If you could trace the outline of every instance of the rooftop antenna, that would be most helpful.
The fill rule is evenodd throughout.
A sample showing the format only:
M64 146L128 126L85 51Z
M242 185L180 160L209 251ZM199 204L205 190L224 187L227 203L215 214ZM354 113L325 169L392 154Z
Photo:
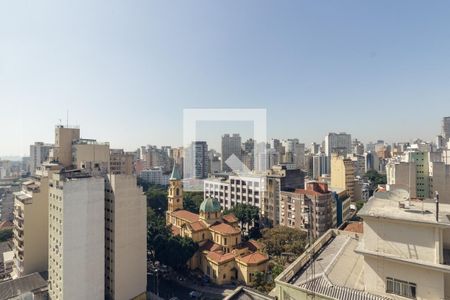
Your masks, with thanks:
M68 123L69 125L69 110L67 110L66 121L66 125L67 129L69 127Z

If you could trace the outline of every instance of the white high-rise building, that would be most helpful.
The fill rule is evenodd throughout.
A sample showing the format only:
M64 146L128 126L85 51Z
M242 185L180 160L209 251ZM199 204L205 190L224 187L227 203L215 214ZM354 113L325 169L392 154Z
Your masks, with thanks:
M50 151L53 147L53 145L51 144L46 144L42 142L35 142L34 145L30 145L30 168L31 174L35 174L35 170L45 161L49 158Z
M57 173L53 174L49 184L49 267L48 271L49 281L49 295L52 300L62 299L66 300L91 299L105 299L105 193L105 181L103 177L91 176L78 170Z
M141 189L137 185L135 175L108 175L107 180L105 198L105 234L106 238L105 243L105 267L106 299L135 299L139 297L145 296L147 279L146 272L147 247L146 240L147 229L146 220L146 198Z

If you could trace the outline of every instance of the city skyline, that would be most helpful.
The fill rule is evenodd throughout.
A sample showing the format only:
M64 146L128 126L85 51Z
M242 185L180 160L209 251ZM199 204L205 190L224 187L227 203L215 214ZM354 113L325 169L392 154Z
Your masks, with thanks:
M145 2L108 4L84 2L70 4L43 2L26 4L6 2L0 4L0 40L4 46L0 48L0 96L3 114L0 120L0 156L27 154L29 145L37 141L52 141L52 136L47 129L60 122L64 124L69 110L69 122L85 127L85 136L112 141L114 147L132 149L143 143L181 145L183 108L267 108L268 138L298 138L307 143L320 141L329 131L348 132L363 141L382 139L387 141L419 139L432 140L439 132L440 120L450 109L450 89L445 79L450 77L447 55L450 49L448 18L449 2L392 1L329 3L286 2L282 5L263 1L239 3L206 3L195 5L191 2ZM425 105L440 110L423 109Z

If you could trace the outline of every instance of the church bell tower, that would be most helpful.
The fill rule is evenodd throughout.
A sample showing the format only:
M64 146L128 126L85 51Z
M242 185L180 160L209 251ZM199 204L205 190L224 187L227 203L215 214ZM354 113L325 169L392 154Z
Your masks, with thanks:
M183 209L183 191L182 180L180 172L176 164L174 164L173 170L169 179L168 198L167 223L171 220L169 218L171 213L177 210Z

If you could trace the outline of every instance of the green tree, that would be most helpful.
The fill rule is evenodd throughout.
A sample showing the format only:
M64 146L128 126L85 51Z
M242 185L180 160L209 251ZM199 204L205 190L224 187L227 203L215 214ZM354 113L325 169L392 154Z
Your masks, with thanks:
M266 228L262 230L262 238L259 240L263 246L264 251L271 257L278 256L287 253L298 256L304 252L307 241L307 237L306 233L298 229L291 228L283 226L279 226L272 228Z
M154 254L155 250L157 247L157 243L160 238L167 240L172 235L170 227L166 225L166 219L161 215L156 213L150 206L147 210L147 250Z
M160 214L164 214L167 209L168 205L167 200L167 189L165 186L157 185L150 185L147 190L146 194L147 200L147 206L150 207L156 212Z
M387 182L387 180L386 175L379 174L377 171L373 170L369 170L364 176L364 178L368 179L372 184L377 185L382 184L386 184Z
M233 213L240 222L241 224L241 228L244 228L244 226L249 226L258 223L259 219L259 208L255 206L247 204L241 204L239 203L230 209L224 211L224 215L225 214Z
M194 213L199 213L199 208L204 199L203 192L185 192L183 196L183 203L184 209Z
M195 253L198 249L198 245L191 239L187 237L175 236L170 236L167 240L163 235L158 235L155 241L155 259L166 265L170 266L175 269L184 269L188 261Z
M0 242L4 242L9 240L10 239L11 239L13 234L12 229L5 229L0 231Z

